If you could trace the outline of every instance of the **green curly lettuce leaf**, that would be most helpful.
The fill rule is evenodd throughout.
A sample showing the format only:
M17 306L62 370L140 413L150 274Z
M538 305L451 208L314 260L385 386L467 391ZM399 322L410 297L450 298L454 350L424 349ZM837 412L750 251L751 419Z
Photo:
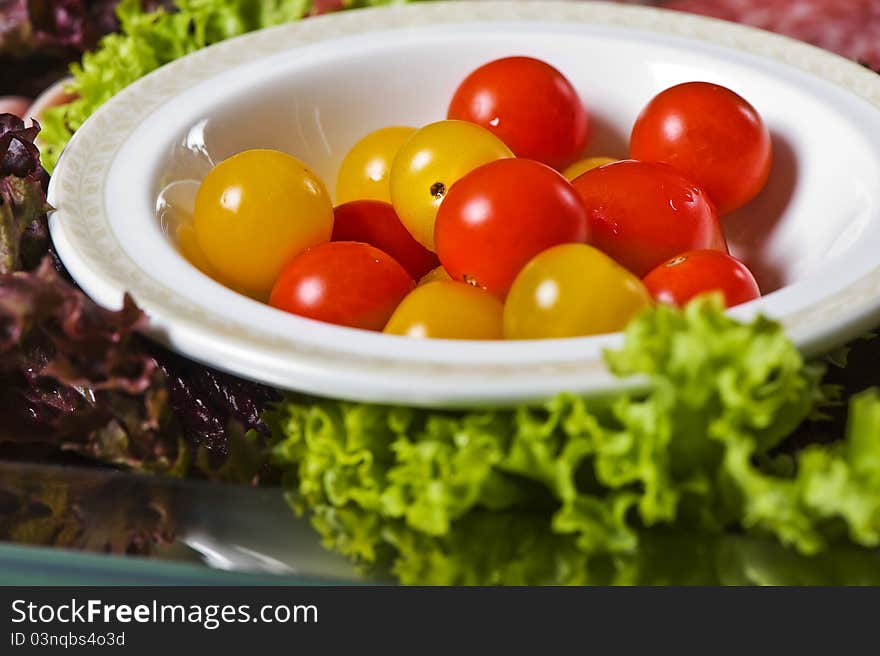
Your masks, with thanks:
M620 376L644 375L648 390L600 402L565 395L544 404L505 410L450 412L288 398L271 418L277 438L273 459L284 471L288 499L299 512L308 511L326 543L368 569L389 571L405 583L440 584L631 583L645 579L649 547L657 532L667 531L687 543L745 533L791 548L792 557L811 557L849 542L866 547L880 546L880 394L870 393L854 399L848 437L832 445L813 445L793 456L775 454L782 441L809 416L820 395L822 367L805 362L778 324L762 318L745 325L726 316L718 299L706 298L681 311L657 306L629 326L623 349L606 355L611 369ZM716 566L698 582L720 579Z
M880 393L874 389L852 398L846 440L829 445L811 445L797 454L795 473L789 478L781 480L753 466L748 457L756 452L748 436L734 432L719 437L726 447L724 464L727 478L736 490L742 510L742 524L749 529L755 528L773 534L807 554L821 553L827 546L829 540L845 535L855 543L867 546L880 546Z
M117 9L121 32L104 37L97 49L84 55L81 63L72 64L71 71L73 79L68 89L79 96L76 100L45 112L40 142L43 166L51 172L71 136L96 109L124 88L160 66L211 44L261 28L277 25L303 17L311 8L312 0L176 0L177 11L144 11L139 0L122 0Z

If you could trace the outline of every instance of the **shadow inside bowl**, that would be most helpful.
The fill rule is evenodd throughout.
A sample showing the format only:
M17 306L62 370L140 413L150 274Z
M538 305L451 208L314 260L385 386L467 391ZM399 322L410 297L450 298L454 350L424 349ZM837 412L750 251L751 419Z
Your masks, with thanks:
M794 195L798 179L798 159L788 139L774 132L771 136L773 151L773 161L769 177L765 187L754 200L738 210L722 218L724 229L733 254L745 263L756 277L761 292L765 295L778 290L790 283L784 265L770 247L773 235L780 225Z
M593 111L590 114L590 133L585 157L609 157L617 159L624 159L628 157L629 143L629 135L611 120L606 117L601 113Z

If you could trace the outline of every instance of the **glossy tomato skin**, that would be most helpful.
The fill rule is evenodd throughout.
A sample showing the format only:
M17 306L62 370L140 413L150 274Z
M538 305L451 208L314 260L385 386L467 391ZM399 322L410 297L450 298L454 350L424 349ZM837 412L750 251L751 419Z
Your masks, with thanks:
M417 131L399 150L391 168L390 183L392 203L401 221L414 238L430 250L435 251L434 231L437 212L452 185L467 173L488 162L514 156L509 148L492 133L477 125L463 121L444 120L427 125Z
M717 291L723 294L727 308L760 298L761 294L759 287L752 273L742 262L722 252L710 250L699 250L689 252L675 257L657 267L644 278L644 283L654 298L659 302L681 307L700 294Z
M382 330L399 303L415 286L415 282L402 266L389 256L371 245L355 242L331 242L308 250L292 260L283 271L272 290L269 301L270 306L305 317L334 324L369 330Z
M440 264L437 256L416 241L401 223L394 209L389 203L373 200L362 200L342 204L334 208L334 221L332 241L351 241L367 243L388 254L406 269L416 281Z
M489 163L467 174L451 188L438 213L435 235L438 257L453 280L464 281L487 290L503 299L515 277L530 259L545 249L558 244L572 242L585 243L589 236L587 215L578 195L570 184L561 174L539 162L523 159L508 159Z
M631 135L630 152L632 158L644 161L663 162L673 166L704 189L715 204L720 216L740 207L756 196L766 183L772 163L772 148L770 134L759 113L743 98L725 87L704 82L692 82L675 86L660 93L646 106L636 121Z
M195 202L193 225L197 245L211 269L223 283L250 294L261 295L269 291L284 266L296 255L311 247L328 241L332 232L333 212L329 194L321 181L306 165L290 155L275 150L249 150L230 157L213 168L201 183Z
M607 333L621 330L640 312L650 306L651 298L642 281L596 248L582 244L564 244L544 251L531 260L515 279L505 303L503 318L504 337L508 339L534 339L575 337Z
M439 280L420 285L403 300L395 311L385 328L384 333L419 338L493 340L502 338L502 303L492 294L464 283L447 280Z
M390 170L394 159L401 146L415 133L416 128L401 126L393 126L380 129L370 133L357 142L346 155L341 164L337 175L336 202L340 204L352 201L369 199L390 202Z
M519 56L500 59L485 64L468 75L455 92L448 111L448 118L473 122L491 131L510 147L516 156L536 160L560 170L577 160L586 146L589 122L588 113L572 84L554 67L537 59Z
M714 206L704 191L667 165L624 160L593 169L575 179L572 184L582 199L589 217L593 244L641 278L662 262L683 252L699 249L712 249L727 252L727 246Z

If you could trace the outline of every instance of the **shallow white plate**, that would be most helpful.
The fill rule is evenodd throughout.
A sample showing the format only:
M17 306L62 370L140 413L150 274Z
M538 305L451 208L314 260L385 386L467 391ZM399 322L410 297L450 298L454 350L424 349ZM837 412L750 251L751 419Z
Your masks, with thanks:
M760 110L773 133L776 160L768 187L752 204L724 221L734 252L750 264L767 296L733 311L743 319L762 313L780 319L800 348L810 354L854 337L880 320L880 76L843 59L780 36L684 14L628 6L540 1L527 2L434 3L341 13L253 34L195 53L146 77L112 99L79 130L58 164L50 189L52 235L61 257L78 283L100 303L114 308L127 290L152 318L151 335L192 358L278 387L349 399L434 405L453 405L541 398L565 390L590 394L619 386L602 364L602 350L620 344L620 335L527 342L416 341L322 324L282 313L223 288L187 264L156 219L156 198L166 183L203 176L208 158L219 160L244 148L278 147L310 163L332 188L338 163L353 143L369 131L393 123L417 125L442 118L455 86L469 70L493 58L517 54L536 56L556 65L574 82L594 117L588 154L625 156L628 131L641 107L657 92L679 81L711 80L739 91Z

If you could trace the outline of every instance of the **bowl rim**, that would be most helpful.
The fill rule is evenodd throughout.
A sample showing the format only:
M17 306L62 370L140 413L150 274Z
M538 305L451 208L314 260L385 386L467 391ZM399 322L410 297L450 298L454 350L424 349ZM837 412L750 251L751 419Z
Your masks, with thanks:
M192 53L147 75L109 100L78 130L61 157L50 182L49 201L56 209L50 219L50 231L61 259L86 292L104 306L118 306L127 290L153 319L148 332L153 338L199 361L281 387L362 400L396 400L431 404L463 401L514 400L545 396L553 385L537 383L537 377L558 377L575 382L576 392L591 393L625 384L611 377L597 347L615 347L621 343L621 334L551 340L528 340L498 343L440 340L435 355L421 353L407 338L373 334L358 340L366 344L389 344L382 354L346 346L352 333L364 332L293 317L305 331L328 334L339 344L331 345L306 334L282 337L218 312L177 302L171 282L160 280L134 263L113 233L105 202L106 181L117 153L146 116L179 93L199 83L271 55L333 39L416 27L462 24L579 23L646 31L708 42L785 63L850 91L880 109L880 76L847 59L787 37L728 22L658 8L597 2L577 3L564 0L491 0L482 2L445 2L379 7L325 15L247 34ZM781 319L788 333L803 350L814 352L859 335L880 319L880 266L838 293ZM433 391L409 389L408 385L418 376L432 378ZM302 379L276 372L279 358L292 364ZM395 377L404 382L395 384L396 394L374 390L375 381L383 378L386 388ZM465 356L448 361L436 355L458 350ZM328 378L348 374L353 378L341 387ZM742 319L753 314L746 306L731 312ZM590 343L592 355L578 354L578 347ZM512 383L511 377L525 375L531 382ZM452 379L464 375L471 376L466 385ZM483 356L479 363L469 362L468 354ZM540 358L551 350L566 356ZM833 326L822 320L830 316L837 317ZM486 388L474 396L474 384ZM538 342L554 346L540 349Z

